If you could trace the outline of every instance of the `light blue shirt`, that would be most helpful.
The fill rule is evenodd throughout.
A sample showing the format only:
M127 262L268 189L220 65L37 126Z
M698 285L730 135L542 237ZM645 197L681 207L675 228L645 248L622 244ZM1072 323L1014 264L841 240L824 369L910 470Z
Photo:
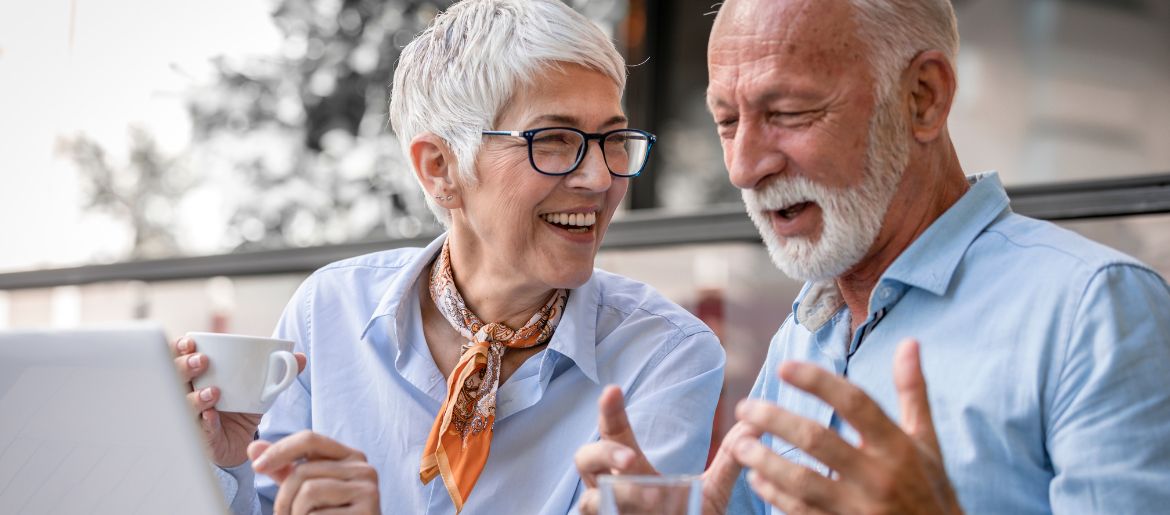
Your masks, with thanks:
M833 283L806 285L777 334L751 396L766 399L836 430L854 444L858 436L827 404L781 382L775 374L780 363L790 360L812 362L847 377L876 400L895 423L901 419L892 376L893 351L904 337L918 337L933 416L947 472L967 513L1008 514L1076 513L1083 514L1166 513L1170 508L1170 288L1154 271L1131 258L1051 224L1014 214L996 174L982 176L960 200L924 232L882 275L870 298L868 318L852 338L850 314ZM740 477L731 513L764 513L767 508ZM823 466L780 438L765 437L765 443L788 459L827 472Z
M644 284L596 269L585 285L571 291L563 318L546 348L525 361L498 390L496 420L489 459L462 512L472 514L569 514L583 488L572 458L579 446L597 439L597 400L604 385L617 384L624 391L631 423L649 459L667 473L698 473L703 469L710 441L713 415L723 382L724 353L716 337L703 323ZM418 477L422 449L446 393L446 380L435 365L423 335L418 294L430 264L445 238L441 237L424 249L400 249L363 256L328 265L308 278L290 300L274 335L296 341L296 349L308 355L308 369L282 394L260 424L260 437L272 441L309 428L363 452L378 472L382 513L451 514L456 512L440 477L424 486ZM249 464L218 472L234 514L268 512L277 487L265 476L253 477Z

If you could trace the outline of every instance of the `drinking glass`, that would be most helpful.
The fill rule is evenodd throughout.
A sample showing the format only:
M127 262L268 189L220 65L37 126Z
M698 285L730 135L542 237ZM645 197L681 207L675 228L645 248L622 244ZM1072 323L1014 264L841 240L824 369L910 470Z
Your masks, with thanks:
M598 478L600 493L600 515L700 515L702 500L702 490L701 479L697 476L683 475L650 476L638 475L603 475Z

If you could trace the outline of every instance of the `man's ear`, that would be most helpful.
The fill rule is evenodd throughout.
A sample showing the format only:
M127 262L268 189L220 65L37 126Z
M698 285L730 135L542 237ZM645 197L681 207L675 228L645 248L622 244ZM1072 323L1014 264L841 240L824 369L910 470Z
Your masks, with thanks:
M456 172L458 165L453 153L444 139L432 133L425 132L412 139L409 149L410 158L416 177L423 186L426 195L440 206L449 209L462 208L459 184L456 180Z
M915 138L922 144L938 138L945 130L950 109L954 100L957 85L955 71L945 53L935 50L931 50L918 54L907 69L908 90L911 112L911 128Z

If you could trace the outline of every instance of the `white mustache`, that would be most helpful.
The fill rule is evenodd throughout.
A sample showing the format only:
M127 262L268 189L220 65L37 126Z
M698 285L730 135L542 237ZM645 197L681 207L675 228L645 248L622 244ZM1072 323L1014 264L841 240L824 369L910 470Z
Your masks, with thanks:
M743 197L746 207L751 211L779 211L801 203L810 202L825 206L834 195L827 188L802 177L783 177L772 181L760 189L744 190Z

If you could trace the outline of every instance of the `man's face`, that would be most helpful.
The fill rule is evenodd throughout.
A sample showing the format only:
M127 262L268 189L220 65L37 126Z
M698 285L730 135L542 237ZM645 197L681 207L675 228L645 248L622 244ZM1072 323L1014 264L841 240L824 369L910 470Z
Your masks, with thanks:
M863 259L876 238L906 162L905 122L896 93L884 102L877 97L867 49L857 38L848 3L843 0L744 0L725 3L713 30L708 51L710 81L707 101L717 123L731 182L742 189L747 211L759 229L776 264L788 275L803 280L822 280L842 275Z

